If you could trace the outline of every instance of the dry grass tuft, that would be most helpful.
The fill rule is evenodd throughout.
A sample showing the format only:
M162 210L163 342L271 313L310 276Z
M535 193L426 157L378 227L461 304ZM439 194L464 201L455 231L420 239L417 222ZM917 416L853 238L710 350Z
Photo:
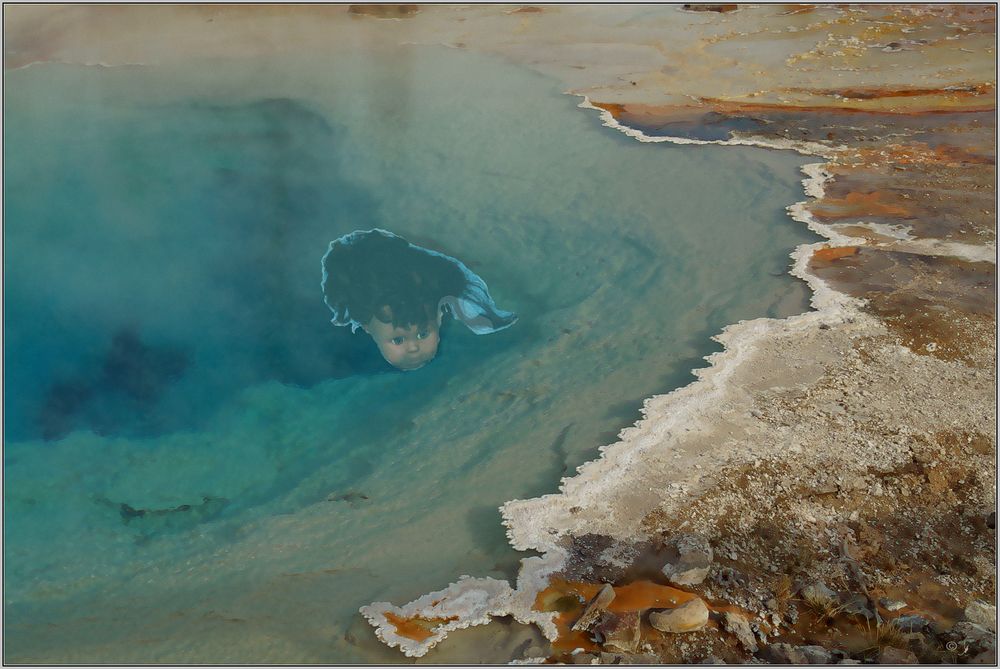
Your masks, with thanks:
M863 650L864 654L874 651L875 655L888 647L903 649L908 649L910 639L912 635L905 632L898 627L888 622L878 622L873 624L870 620L864 619L865 636L870 645Z
M788 610L789 606L794 594L792 578L787 574L782 574L773 586L774 599L776 603L775 611L780 615L784 615Z
M813 592L804 595L802 600L806 605L819 619L829 623L846 610L847 604L841 604L837 599Z
M793 583L791 577L787 574L782 574L775 587L775 598L780 603L787 603L792 597L792 589Z

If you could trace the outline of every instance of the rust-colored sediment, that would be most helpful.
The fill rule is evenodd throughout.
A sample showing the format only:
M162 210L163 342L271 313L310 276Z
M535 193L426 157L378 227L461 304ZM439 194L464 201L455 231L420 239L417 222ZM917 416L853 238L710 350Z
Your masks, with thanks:
M873 100L891 98L940 96L956 96L969 97L992 96L996 93L995 83L991 82L985 82L976 84L958 85L935 88L905 87L866 87L815 89L793 88L788 91L800 92L854 100Z
M813 261L819 261L828 262L843 258L852 256L858 254L858 247L848 246L850 247L827 247L818 249L814 252L812 257Z
M690 11L697 11L708 12L725 13L734 11L740 7L735 3L708 4L704 3L686 3L682 5L683 9Z
M892 194L874 191L872 192L850 192L843 198L824 198L821 204L811 206L812 214L822 220L838 220L848 218L855 219L866 216L909 218L910 209L885 200L893 198Z
M395 628L398 635L417 641L424 641L432 636L435 628L443 624L457 620L457 616L438 618L427 618L416 616L409 618L404 618L386 610L384 616Z
M996 306L995 296L996 284L995 265L987 262L972 262L950 257L929 256L856 247L856 252L831 262L831 258L813 256L809 270L837 289L867 301L866 309L878 316L901 343L915 353L972 364L990 350L989 341L993 336Z
M591 101L592 105L600 109L607 111L613 115L616 120L622 120L626 113L634 108L642 107L639 105L633 105L629 106L622 104L607 102Z
M415 15L419 10L419 5L415 4L353 4L348 7L349 13L359 15L370 16L378 18L409 18Z
M775 112L798 113L815 113L822 112L852 117L884 113L884 106L879 107L885 100L904 96L887 95L882 97L874 95L870 98L838 101L838 104L824 103L822 99L817 99L815 104L789 104L758 102L746 102L707 97L699 99L704 103L710 105L722 113L731 115ZM995 108L994 102L987 100L975 105L967 104L955 109L942 109L932 98L923 106L891 111L900 116L951 113L964 113L989 112ZM862 104L869 102L875 104Z
M558 639L552 643L556 653L568 652L578 648L591 651L599 648L599 644L595 643L588 632L573 631L571 627L581 615L585 606L600 590L604 584L572 581L557 576L550 579L548 586L537 594L533 608L537 611L558 611L555 621L558 631ZM606 609L613 613L643 613L652 609L671 609L697 598L696 594L644 579L613 587L616 596ZM662 633L652 629L644 619L641 626L642 638L661 637ZM711 611L725 611L742 612L736 607L724 604L715 605L705 602Z

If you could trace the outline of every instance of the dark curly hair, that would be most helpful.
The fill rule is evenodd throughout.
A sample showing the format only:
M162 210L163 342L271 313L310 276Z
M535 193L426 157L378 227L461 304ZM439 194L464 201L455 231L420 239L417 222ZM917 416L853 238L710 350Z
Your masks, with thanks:
M373 317L397 327L425 327L436 320L439 301L444 296L460 296L467 281L461 269L448 259L415 247L402 238L382 230L358 231L333 242L323 260L324 278L323 289L326 302L335 315L333 322L339 326L353 322L366 325Z

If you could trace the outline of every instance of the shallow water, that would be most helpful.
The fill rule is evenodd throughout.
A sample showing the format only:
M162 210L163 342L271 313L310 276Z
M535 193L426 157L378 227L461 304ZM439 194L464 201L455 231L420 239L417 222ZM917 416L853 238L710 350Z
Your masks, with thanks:
M444 48L408 47L320 62L283 56L266 60L207 61L194 68L39 65L7 73L5 81L5 660L25 662L385 662L405 659L377 643L356 608L381 598L400 603L468 574L512 578L520 556L507 546L496 508L507 499L543 494L638 417L642 398L686 384L722 326L746 318L789 315L807 309L806 287L785 275L790 249L812 237L784 214L784 206L802 198L798 156L755 149L641 144L609 129L550 80L496 60ZM456 322L445 327L437 359L414 373L392 371L363 334L332 326L319 289L320 260L330 239L375 226L460 259L486 280L498 305L521 316L511 329L478 338ZM465 661L507 661L476 642Z

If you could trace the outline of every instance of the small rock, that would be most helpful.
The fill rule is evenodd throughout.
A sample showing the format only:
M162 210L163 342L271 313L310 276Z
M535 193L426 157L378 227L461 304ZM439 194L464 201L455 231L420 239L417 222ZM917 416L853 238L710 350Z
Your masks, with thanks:
M604 647L613 651L618 651L631 654L637 651L640 639L640 614L636 611L617 613L604 613L599 623L592 628L591 632Z
M754 635L747 620L738 614L726 611L722 616L723 628L734 635L739 643L750 653L757 653L758 647Z
M700 584L708 574L713 558L713 552L710 544L706 539L696 534L685 533L673 537L666 545L668 552L667 562L662 570L667 579L676 585L693 585Z
M701 598L694 598L676 608L658 612L651 612L649 618L650 625L660 631L670 633L680 633L693 631L701 629L708 623L709 612L707 607Z
M850 659L850 654L846 651L842 649L836 648L828 649L832 659L837 661L845 659Z
M968 621L957 622L948 633L947 637L954 641L959 642L964 646L978 651L995 649L996 641L996 635L985 627Z
M848 601L843 604L843 612L849 615L858 615L872 621L876 616L869 608L867 598L862 595L855 594Z
M809 664L830 664L833 660L833 656L828 650L821 646L815 645L798 646L798 649L806 658Z
M997 613L996 606L980 600L974 600L969 603L964 612L966 620L982 626L996 633L996 625Z
M619 540L607 535L590 533L574 535L569 546L564 571L564 575L567 580L594 583L614 583L620 581L637 556L652 548L643 544L648 543L625 540ZM549 528L553 534L558 532L553 528Z
M705 665L724 665L727 663L719 658L713 655L709 655L709 656L700 661L698 664Z
M571 664L595 664L599 663L599 658L597 655L590 653L579 653L571 655Z
M776 643L766 647L762 653L762 657L770 663L775 664L808 664L809 662L805 654L800 651L797 647L786 643Z
M818 581L807 585L801 589L801 595L804 600L817 602L822 601L836 600L838 596L836 592L828 588L824 583Z
M880 652L877 660L879 664L889 664L893 665L908 664L918 664L918 658L912 652L892 647L885 647Z
M615 596L614 588L609 584L605 584L602 588L587 605L581 616L571 628L574 631L586 631L595 623L600 614L604 612Z
M730 567L724 567L714 572L712 578L717 584L726 589L738 586L744 586L748 583L746 577L736 570Z
M931 623L928 620L918 615L905 615L894 619L890 622L896 627L905 632L920 632Z
M906 607L907 607L907 603L904 601L885 598L880 599L880 603L887 611L894 612Z
M839 491L839 486L832 482L827 482L823 483L820 483L812 487L809 493L815 496L821 496L835 494ZM815 523L815 520L811 521Z

